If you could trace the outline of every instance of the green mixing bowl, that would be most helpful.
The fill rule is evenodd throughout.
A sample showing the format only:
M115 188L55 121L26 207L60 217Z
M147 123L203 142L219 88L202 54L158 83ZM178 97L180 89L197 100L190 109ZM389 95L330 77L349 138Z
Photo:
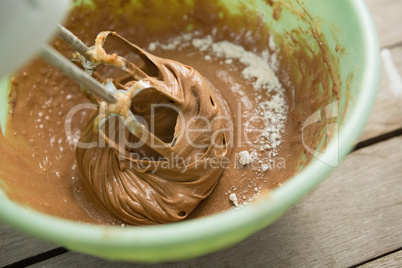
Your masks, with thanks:
M310 27L318 25L329 47L339 63L339 75L342 82L339 89L339 131L326 147L325 160L314 159L303 167L301 171L268 196L262 196L255 202L242 208L202 218L177 223L154 226L129 227L125 228L85 224L62 219L43 214L10 200L4 192L0 190L0 219L15 228L61 245L71 250L93 255L112 260L155 262L184 259L198 256L227 247L246 238L253 233L267 226L279 217L293 204L303 197L328 176L338 162L342 158L351 150L358 139L368 118L375 98L379 74L379 46L374 26L364 0L324 0L284 1L280 19L276 21L271 3L276 1L220 0L210 3L226 6L234 14L242 14L245 7L250 12L262 13L264 23L269 24L278 34L293 29L304 29L305 37L314 41ZM0 83L0 116L1 126L4 131L8 112L7 95L10 86L6 79ZM179 2L191 8L192 0ZM339 53L334 50L340 44L344 53ZM0 188L6 188L0 177ZM300 16L306 10L310 16ZM132 1L134 5L142 1ZM288 11L285 5L292 9ZM173 7L178 8L177 2Z

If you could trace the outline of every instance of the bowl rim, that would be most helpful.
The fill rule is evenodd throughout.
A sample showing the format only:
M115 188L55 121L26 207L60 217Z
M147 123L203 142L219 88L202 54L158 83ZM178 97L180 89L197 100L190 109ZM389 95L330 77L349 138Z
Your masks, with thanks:
M200 218L175 223L152 226L130 226L123 228L116 226L106 226L81 223L55 217L18 205L7 198L4 192L0 190L0 198L5 200L0 203L0 216L1 220L23 231L60 244L60 241L79 241L82 245L107 247L128 248L132 249L161 247L176 244L188 244L198 240L206 240L213 237L239 230L252 221L262 221L268 212L276 211L281 214L284 212L283 203L289 204L286 208L308 193L312 188L320 183L334 168L319 161L313 161L308 165L302 171L285 182L282 187L275 189L269 197L262 197L260 202L256 202L238 209L233 209L220 213ZM379 78L380 61L379 56L379 43L373 20L364 0L349 0L351 6L354 10L362 33L363 40L366 45L364 48L365 66L362 76L364 90L359 91L358 101L353 109L354 113L347 117L338 136L338 142L331 141L326 149L330 156L342 158L349 153L358 139L369 117L376 95ZM339 143L347 146L338 147Z

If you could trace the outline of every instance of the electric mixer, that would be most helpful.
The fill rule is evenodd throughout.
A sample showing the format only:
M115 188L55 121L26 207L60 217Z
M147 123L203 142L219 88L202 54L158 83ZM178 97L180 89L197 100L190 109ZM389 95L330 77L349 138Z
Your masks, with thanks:
M18 68L36 53L43 59L57 68L81 85L84 91L88 91L97 97L100 109L104 111L97 122L97 127L105 122L111 116L123 116L126 126L132 134L138 137L146 144L152 147L163 156L167 156L170 152L169 147L164 142L154 135L143 125L137 119L130 110L131 99L144 90L159 91L164 89L153 87L149 83L145 83L140 79L148 77L143 71L130 62L121 57L116 58L117 62L121 62L121 65L114 63L114 66L120 68L138 81L127 88L109 79L102 84L90 75L100 64L113 65L110 59L115 55L107 55L102 46L107 36L96 46L97 50L89 48L72 33L58 23L64 16L69 4L68 0L59 1L45 0L32 0L18 1L8 0L1 3L0 14L1 21L0 30L4 35L1 41L0 68L0 77ZM54 34L56 27L56 35L78 52L86 72L74 64L45 42ZM33 27L41 31L32 31Z

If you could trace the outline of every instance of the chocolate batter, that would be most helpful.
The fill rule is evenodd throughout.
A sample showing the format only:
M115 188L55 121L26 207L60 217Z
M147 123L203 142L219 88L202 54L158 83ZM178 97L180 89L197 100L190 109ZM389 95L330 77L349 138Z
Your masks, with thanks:
M281 143L273 164L265 172L252 165L238 165L238 152L255 150L254 145L244 141L245 135L251 141L259 140L260 134L249 130L266 128L265 124L258 121L250 122L261 100L272 100L276 94L266 90L255 90L253 82L238 74L244 67L242 63L235 61L229 64L208 60L203 53L195 51L192 47L169 50L160 49L154 52L160 59L145 53L146 57L160 70L173 63L169 58L189 66L200 73L191 73L201 79L207 94L201 97L200 107L207 107L209 116L220 114L230 115L233 123L233 139L227 139L225 149L214 149L218 155L229 157L227 167L214 169L191 170L191 176L177 177L173 176L177 170L167 169L154 174L137 169L126 169L122 173L122 166L131 164L133 159L118 160L114 148L92 149L77 149L77 163L74 157L75 146L71 142L73 138L85 141L94 139L92 124L94 118L93 109L79 110L72 119L72 136L67 137L63 126L67 114L76 105L88 102L77 85L53 68L40 60L35 60L14 76L10 93L11 109L6 134L0 137L0 174L9 197L32 208L52 215L82 222L106 224L120 224L124 222L132 224L148 224L168 222L214 214L234 207L229 195L235 193L240 205L278 186L297 172L301 166L311 160L301 142L301 125L311 112L329 103L336 94L334 67L329 74L320 54L303 53L304 50L290 49L279 41L281 48L279 56L281 67L276 73L283 87L289 108ZM226 11L200 3L194 7L195 12L189 12L185 8L176 10L188 15L188 21L183 21L180 17L158 16L160 20L168 18L168 26L154 27L158 20L148 21L147 10L152 9L154 17L163 11L147 5L115 17L106 12L96 12L85 6L75 8L65 26L90 45L98 32L112 29L140 47L146 47L152 42L168 43L168 39L195 29L201 37L213 34L215 39L236 42L248 50L266 48L270 34L268 29L261 32L258 40L236 38L240 31L236 26L236 18L230 18L224 22L232 27L220 27L213 15ZM316 124L309 129L305 139L314 149L325 131L324 125ZM130 177L141 178L135 181L149 185L122 185L120 178L128 173ZM67 57L71 57L72 51L58 39L52 44ZM174 99L168 94L159 97L164 103L172 100L184 110L185 98ZM168 144L172 144L176 132L171 129L163 133L158 133ZM113 3L96 2L101 10L116 10ZM185 69L175 68L173 72L177 81L183 81ZM305 66L311 66L309 75L318 74L312 79L300 79L300 73L305 73ZM171 113L165 127L173 126L177 115ZM99 71L100 80L110 76L110 70ZM126 197L118 192L128 188L135 190ZM160 189L153 182L162 178L164 187ZM123 56L128 52L115 46L116 53ZM178 91L187 92L192 86L184 85ZM193 185L200 180L204 181L201 188ZM191 105L186 108L192 113L196 106ZM141 148L147 151L143 155L150 156L149 148ZM250 25L260 24L257 18ZM116 178L108 183L104 178ZM149 98L144 97L139 105ZM300 109L306 105L309 109ZM293 65L296 60L300 65Z
M96 112L89 121L80 139L81 143L89 144L103 139L106 145L89 148L78 146L76 150L76 159L84 181L89 189L108 210L124 222L132 224L149 224L173 222L185 219L199 203L213 191L223 170L223 166L211 167L211 161L220 162L230 156L232 129L228 126L231 119L229 108L217 89L215 94L206 80L193 68L172 60L157 57L150 54L115 34L111 33L123 45L129 46L131 52L141 57L145 63L141 70L132 65L131 76L114 80L120 84L126 81L123 87L126 94L132 95L141 90L132 100L132 104L127 103L129 108L152 130L154 125L154 137L145 137L152 143L152 139L159 139L154 145L140 142L142 127L132 134L124 125L117 126L110 118L105 124L104 129L93 129L100 123L95 123L100 111ZM110 105L122 115L129 119L124 107L116 107L126 105L124 98L120 98L119 103ZM131 63L118 58L113 62L124 62L126 67ZM106 33L101 33L96 40L103 39ZM144 90L138 87L145 84ZM123 133L127 140L121 137Z

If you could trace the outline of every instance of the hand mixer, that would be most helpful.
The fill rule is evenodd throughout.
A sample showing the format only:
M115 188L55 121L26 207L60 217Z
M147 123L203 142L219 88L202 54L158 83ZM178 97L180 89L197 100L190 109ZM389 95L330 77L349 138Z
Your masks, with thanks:
M50 0L26 0L22 1L6 0L0 4L0 30L2 34L0 60L0 77L14 70L39 50L39 56L77 82L82 85L84 89L98 97L100 116L103 109L103 115L99 117L97 126L104 124L110 116L123 116L127 129L134 135L161 155L166 157L171 153L170 146L151 133L144 125L140 123L130 110L131 99L144 90L159 90L147 83L140 80L148 76L130 62L119 56L117 60L121 62L121 66L117 66L137 80L129 89L120 85L118 91L115 86L116 82L108 79L102 84L62 55L48 44L44 44L51 34L55 25L61 19L68 9L69 0L56 1ZM84 65L94 63L94 57L90 53L90 49L72 33L58 23L57 28L57 36L69 45L82 56ZM95 63L92 67L96 68L99 63Z
M87 72L82 70L49 45L44 45L39 54L43 59L63 72L71 78L82 85L84 89L100 98L99 105L99 114L95 122L94 130L99 132L99 128L112 116L123 116L125 125L129 131L147 145L164 157L168 158L172 152L169 145L164 142L152 133L142 124L137 119L130 109L132 99L144 90L157 91L164 93L164 88L153 85L141 79L150 77L134 64L123 57L117 56L116 54L108 55L103 48L103 44L109 35L115 36L122 42L129 42L112 32L101 32L96 39L95 45L89 48L71 32L59 24L57 30L57 36L79 53L78 56ZM135 82L128 87L120 84L112 79L108 79L102 84L88 74L93 72L99 65L110 65L119 68L128 74ZM121 150L125 150L117 145L116 149ZM135 52L141 54L140 50ZM117 89L116 85L121 89Z
M0 2L0 33L2 37L0 41L0 78L8 73L13 71L19 67L41 49L40 55L46 60L76 81L80 83L88 90L103 99L111 103L115 103L116 99L102 85L86 74L56 51L48 45L44 45L50 36L54 34L54 30L57 25L58 35L82 55L86 57L85 51L89 49L71 33L56 23L65 16L71 0L61 0L57 1L51 0L5 0Z
M60 70L69 77L82 85L85 89L94 94L100 98L103 99L109 103L116 103L117 99L111 91L103 85L101 84L59 53L59 52L49 45L45 44L42 48L40 52L40 56L49 63ZM88 54L89 48L79 39L75 35L59 24L57 30L57 36L59 37L69 45L81 55L87 59L88 61L92 61L92 57Z

